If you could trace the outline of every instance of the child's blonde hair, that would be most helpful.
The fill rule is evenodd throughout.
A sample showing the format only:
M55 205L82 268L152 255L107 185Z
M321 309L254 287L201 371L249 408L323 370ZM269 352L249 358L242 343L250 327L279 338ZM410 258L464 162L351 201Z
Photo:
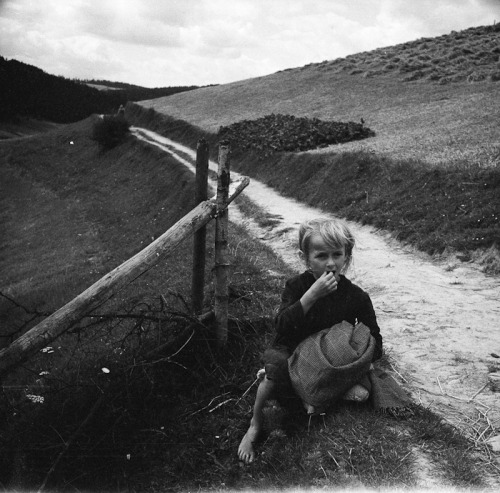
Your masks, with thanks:
M313 219L302 223L299 228L299 247L306 259L308 258L311 238L314 235L320 235L324 242L332 248L345 247L346 261L344 269L346 271L352 261L352 253L355 243L355 239L352 233L346 224L342 221L338 219Z

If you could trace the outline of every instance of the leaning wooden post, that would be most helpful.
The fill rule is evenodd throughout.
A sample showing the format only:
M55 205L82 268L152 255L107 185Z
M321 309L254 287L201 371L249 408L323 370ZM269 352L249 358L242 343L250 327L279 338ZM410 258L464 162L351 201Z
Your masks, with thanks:
M192 284L191 289L192 309L195 314L201 314L203 308L204 294L205 274L206 236L206 227L204 226L197 231L194 235L193 248ZM196 167L195 201L194 206L196 206L207 199L209 152L209 146L205 139L200 139L197 144Z
M215 255L215 304L214 308L216 328L216 339L217 345L220 349L225 346L227 342L228 324L228 287L227 283L228 273L228 257L227 253L228 237L228 213L227 209L228 191L230 180L230 162L229 158L230 148L228 141L223 141L219 143L217 197L217 208L218 214L216 220Z

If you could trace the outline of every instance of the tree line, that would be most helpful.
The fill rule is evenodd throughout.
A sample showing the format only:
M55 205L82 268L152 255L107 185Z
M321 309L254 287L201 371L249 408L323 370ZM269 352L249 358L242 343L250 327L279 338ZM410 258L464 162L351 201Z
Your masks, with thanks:
M120 105L124 104L128 101L134 101L157 98L197 88L197 86L187 86L156 88L150 89L123 83L116 83L105 81L85 81L71 80L64 77L51 75L36 67L13 59L9 60L0 55L0 120L11 120L17 117L29 117L52 121L58 123L69 123L83 119L94 113L103 113L116 112ZM106 85L116 89L103 91L89 86L89 83Z

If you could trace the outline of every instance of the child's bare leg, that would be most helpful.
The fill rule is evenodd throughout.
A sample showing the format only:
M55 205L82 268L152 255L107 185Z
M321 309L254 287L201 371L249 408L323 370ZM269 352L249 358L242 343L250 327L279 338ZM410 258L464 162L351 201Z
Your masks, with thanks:
M240 460L248 464L252 462L255 458L254 442L255 442L263 427L263 410L267 400L271 398L275 386L274 382L266 377L265 376L259 385L253 410L253 415L251 419L250 425L239 446L238 451L238 456Z

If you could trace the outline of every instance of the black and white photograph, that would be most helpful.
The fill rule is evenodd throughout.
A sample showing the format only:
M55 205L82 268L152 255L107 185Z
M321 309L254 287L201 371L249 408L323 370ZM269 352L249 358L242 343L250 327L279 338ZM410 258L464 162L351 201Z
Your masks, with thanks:
M0 0L0 492L12 493L363 492L495 492L500 486L500 0Z

